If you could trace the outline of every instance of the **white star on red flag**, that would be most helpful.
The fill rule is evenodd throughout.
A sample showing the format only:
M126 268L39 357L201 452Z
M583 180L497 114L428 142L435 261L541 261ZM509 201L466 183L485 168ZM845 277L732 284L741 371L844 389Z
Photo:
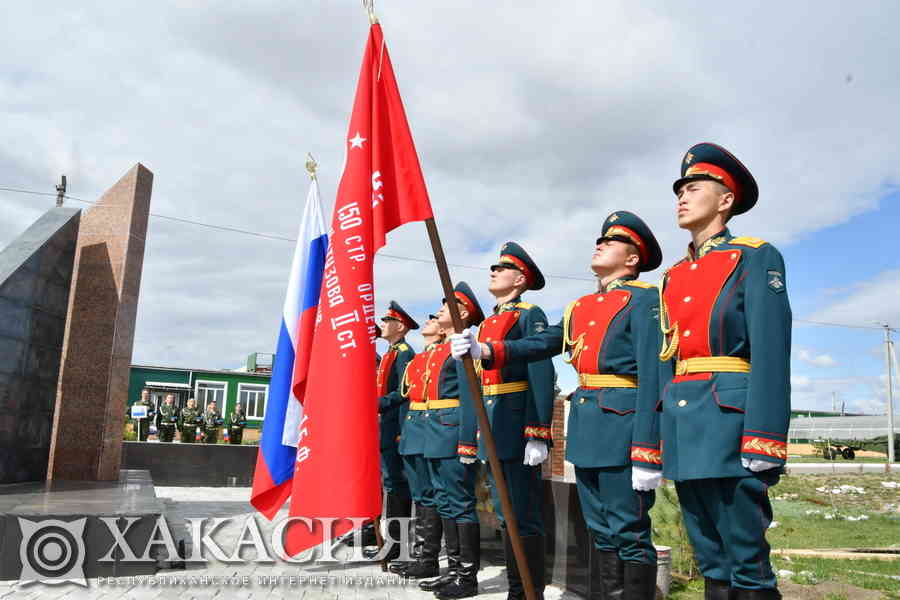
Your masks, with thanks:
M357 130L355 137L351 138L348 140L351 144L351 148L362 148L362 144L368 139L360 136L360 134Z

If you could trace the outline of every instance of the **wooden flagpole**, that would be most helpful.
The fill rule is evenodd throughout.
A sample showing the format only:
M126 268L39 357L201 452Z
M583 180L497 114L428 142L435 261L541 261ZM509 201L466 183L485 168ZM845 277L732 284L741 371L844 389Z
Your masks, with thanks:
M478 418L480 433L480 439L484 442L497 491L499 496L504 518L527 600L537 600L523 545L519 533L517 521L512 506L501 463L497 456L495 443L483 401L481 388L471 356L466 355L463 360L472 399ZM455 295L446 260L436 224L433 218L429 218L425 222L447 304L456 334L463 331L462 321L457 303L453 301Z

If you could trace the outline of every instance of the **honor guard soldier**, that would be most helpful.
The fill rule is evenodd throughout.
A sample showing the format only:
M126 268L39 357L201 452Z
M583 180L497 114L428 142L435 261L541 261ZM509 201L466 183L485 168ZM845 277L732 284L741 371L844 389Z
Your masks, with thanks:
M243 431L246 426L246 417L240 401L238 401L229 416L227 425L229 436L229 444L238 445L242 444L242 439Z
M167 394L157 413L157 426L161 442L171 442L173 441L178 418L177 409L174 404L174 394Z
M437 345L444 341L444 335L435 315L431 315L422 327L422 334L426 347L408 363L402 380L401 393L408 402L408 411L402 423L399 450L415 507L414 537L412 562L393 563L389 568L392 572L412 578L435 577L439 572L438 558L443 531L441 517L438 511L437 497L428 472L428 463L424 456L428 425L425 413L428 407L423 380L431 350Z
M189 398L186 405L181 412L180 419L181 443L194 443L196 440L196 431L202 418L199 410L196 406L196 402L194 398Z
M555 387L555 370L549 357L545 357L529 362L525 359L506 360L501 351L495 364L482 364L481 376L483 399L524 548L536 593L542 598L544 586L545 533L543 519L543 489L541 463L548 458ZM546 285L541 271L525 250L516 242L508 242L501 247L499 259L491 268L489 290L496 300L493 315L487 318L479 329L478 338L481 342L500 344L506 340L516 340L547 330L547 320L542 308L522 300L522 294L528 290L540 290ZM489 469L494 509L502 524L509 593L509 599L524 598L524 589L505 524L501 504L492 473ZM478 458L486 460L486 451L483 444L479 443Z
M380 445L382 482L386 497L384 515L386 519L411 517L411 503L410 490L403 471L403 463L398 450L401 420L406 416L406 402L399 391L405 368L416 354L404 339L409 330L420 328L417 324L396 301L391 301L388 310L382 318L381 337L391 345L382 357L376 369L376 382L380 428ZM400 521L388 521L388 536L393 539L400 539ZM400 545L395 543L386 556L387 561L396 559L400 552ZM378 550L364 551L364 556L371 559L378 555Z
M676 483L686 528L706 584L706 599L780 598L765 536L773 514L766 490L777 483L787 456L786 438L790 411L789 371L791 323L783 257L773 245L755 237L735 237L725 225L730 217L749 211L757 202L759 188L749 170L726 149L706 142L691 147L681 163L681 178L674 183L678 225L692 234L687 256L665 272L660 323L666 336L660 359L677 358L674 380L665 388L662 400L663 475Z
M150 425L155 416L154 406L151 399L149 389L142 389L140 400L135 405L146 407L147 416L142 419L135 419L134 423L138 441L147 441L149 435Z
M656 552L652 543L649 510L653 506L661 468L657 405L661 379L667 375L657 356L661 337L657 320L659 304L657 288L636 279L640 272L656 269L662 261L660 248L651 230L638 216L619 210L605 220L590 263L598 281L598 293L586 295L569 304L560 323L522 339L487 339L482 331L481 344L473 344L469 336L454 337L454 356L470 353L481 358L486 369L506 369L506 365L547 358L562 353L579 374L579 387L572 396L567 430L566 459L575 465L577 488L584 517L593 539L589 559L589 599L594 600L620 598L651 600L655 597ZM536 563L532 571L541 569L541 563Z
M202 425L204 438L204 442L208 444L216 444L218 440L219 427L224 423L214 401L210 401L202 417Z
M435 491L444 534L448 565L447 573L437 578L420 582L419 587L427 591L434 591L438 598L467 598L478 594L477 573L480 567L480 529L476 511L475 483L478 467L476 456L476 420L469 384L463 364L452 359L450 342L434 345L430 350L422 380L427 408L423 413L427 430L423 456L427 459L431 484ZM473 290L464 282L459 282L454 289L454 297L446 298L437 316L439 325L445 332L454 331L448 302L456 302L465 328L479 325L485 318Z

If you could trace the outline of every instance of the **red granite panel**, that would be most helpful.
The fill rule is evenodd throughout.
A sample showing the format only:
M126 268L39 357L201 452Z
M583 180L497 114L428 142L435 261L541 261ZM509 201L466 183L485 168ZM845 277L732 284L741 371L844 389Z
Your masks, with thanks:
M132 350L153 176L149 170L138 164L109 189L95 206L82 214L70 294L47 479L100 480L117 480L121 456L122 434Z

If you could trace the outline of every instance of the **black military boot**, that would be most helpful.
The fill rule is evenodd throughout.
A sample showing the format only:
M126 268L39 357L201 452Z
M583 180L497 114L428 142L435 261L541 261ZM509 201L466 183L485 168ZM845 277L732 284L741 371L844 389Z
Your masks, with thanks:
M760 589L750 590L752 589L732 588L733 593L732 598L735 600L781 600L782 597L780 593L776 588Z
M410 561L398 561L392 562L388 565L388 569L391 573L400 574L405 574L406 569L413 564L420 558L424 535L422 530L424 524L422 514L423 507L417 503L413 503L415 510L415 517L412 523L412 530L411 534L412 540L412 544L410 554Z
M624 597L628 600L655 600L656 596L656 583L657 565L627 561L624 564Z
M605 600L605 595L603 585L601 563L601 553L591 542L588 557L587 600Z
M409 496L404 496L393 494L387 494L386 501L385 519L394 519L398 517L405 517L407 518L411 516L411 500ZM388 527L387 534L390 539L395 540L400 540L401 524L398 520L388 521ZM382 559L389 561L396 560L400 554L400 542L392 544L391 548ZM370 560L375 559L380 551L380 548L368 548L363 551L363 556Z
M602 598L609 600L622 600L625 598L624 591L624 562L620 560L617 552L601 551L597 551L598 557L599 573L602 584L603 594Z
M524 589L517 563L515 559L510 537L506 529L502 528L502 534L504 545L504 553L507 572L508 588L507 600L521 600L525 598Z
M734 598L733 591L730 585L730 581L721 580L707 577L705 579L704 600L733 600Z
M543 600L544 596L545 582L545 537L541 535L527 536L521 538L524 547L529 570L532 580L537 600Z
M374 523L370 522L363 525L361 535L361 547L378 545L375 533ZM351 547L355 545L355 538L356 530L352 530L339 539L338 543Z
M448 568L445 574L435 579L419 581L419 588L425 591L430 591L434 592L455 580L460 558L460 549L459 532L456 521L452 519L442 519L442 525L448 564Z
M477 574L480 567L480 531L479 522L475 522L457 522L457 527L460 544L460 552L456 575L453 581L438 589L435 593L440 600L472 597L478 594Z
M437 576L439 572L438 556L440 551L442 532L442 522L436 508L430 507L421 507L422 537L421 549L416 561L408 566L403 574L408 577L418 579Z

